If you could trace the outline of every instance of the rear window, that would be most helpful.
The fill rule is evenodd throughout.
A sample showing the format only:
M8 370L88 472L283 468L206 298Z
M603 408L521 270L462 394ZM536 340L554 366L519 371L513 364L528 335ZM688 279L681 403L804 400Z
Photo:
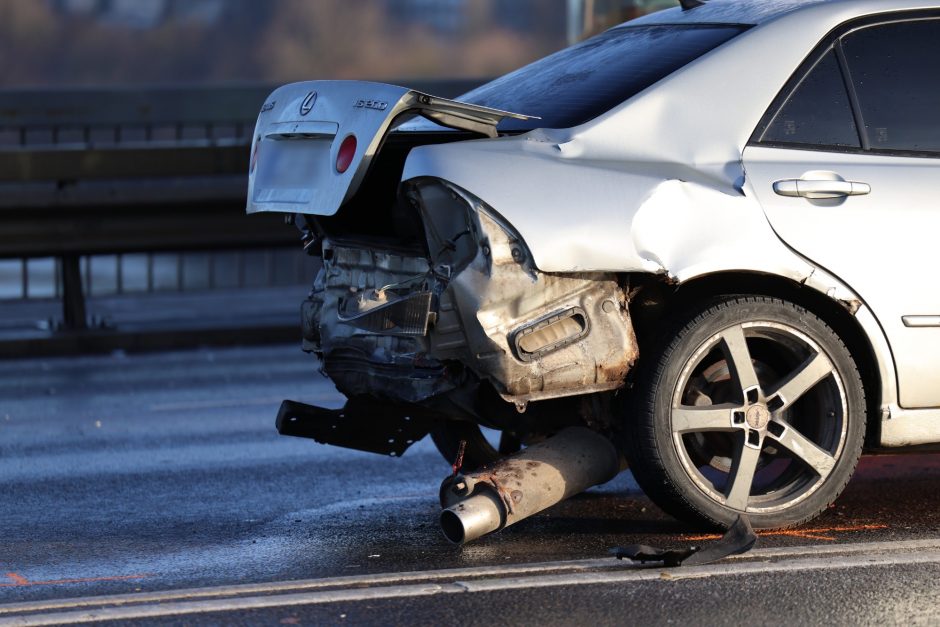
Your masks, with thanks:
M843 75L835 51L828 51L813 68L788 97L761 137L761 143L860 148L860 141L853 112L846 89Z
M584 123L600 115L743 32L748 27L732 25L650 25L618 27L542 59L473 90L456 100L542 118L534 121L504 120L499 127L499 131L520 131L535 128L567 128Z

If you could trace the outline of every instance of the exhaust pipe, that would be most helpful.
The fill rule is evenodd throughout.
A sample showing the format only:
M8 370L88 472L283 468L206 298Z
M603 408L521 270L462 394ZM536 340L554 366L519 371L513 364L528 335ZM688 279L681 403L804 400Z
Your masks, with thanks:
M457 545L465 543L518 522L589 488L610 481L620 472L620 460L617 451L608 439L584 427L569 427L550 438L498 462L490 469L485 468L471 474L448 477L441 486L442 511L439 523L446 538Z

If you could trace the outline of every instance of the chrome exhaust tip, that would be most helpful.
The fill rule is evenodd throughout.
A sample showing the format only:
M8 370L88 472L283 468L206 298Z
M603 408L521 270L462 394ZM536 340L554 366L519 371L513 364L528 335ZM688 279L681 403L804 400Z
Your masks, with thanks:
M503 508L493 493L486 491L468 498L442 511L440 517L440 525L445 536L450 542L460 545L497 530L503 526Z

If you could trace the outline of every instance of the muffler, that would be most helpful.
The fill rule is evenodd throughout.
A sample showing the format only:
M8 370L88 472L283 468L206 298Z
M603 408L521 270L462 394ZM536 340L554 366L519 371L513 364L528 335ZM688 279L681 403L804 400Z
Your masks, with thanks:
M440 521L445 538L456 544L465 543L518 522L589 488L610 481L620 470L619 454L608 439L584 427L568 427L549 439L526 448L521 452L471 474L448 477L441 486L442 511Z

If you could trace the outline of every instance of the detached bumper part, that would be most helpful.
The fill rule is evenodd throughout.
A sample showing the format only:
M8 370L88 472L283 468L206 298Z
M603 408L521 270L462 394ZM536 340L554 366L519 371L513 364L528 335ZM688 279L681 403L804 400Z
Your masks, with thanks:
M422 337L427 334L429 325L434 316L431 310L432 302L432 294L427 291L409 295L373 308L364 312L344 316L341 312L338 316L338 321L359 329L384 335L397 336L415 336Z
M334 410L322 408L288 400L282 402L276 421L278 434L313 439L322 444L329 444L369 452L399 457L414 443L425 437L434 425L433 421L408 408L370 399L356 398L349 400L342 409Z
M706 547L690 547L686 549L665 550L643 545L632 545L625 547L612 549L611 553L619 560L626 558L642 564L651 563L661 563L664 567L692 566L709 564L731 556L742 554L750 550L757 543L757 537L746 514L738 516L723 537Z
M323 241L324 262L313 290L302 308L304 349L319 354L324 372L348 398L382 398L405 407L454 390L455 382L448 377L445 364L431 355L429 335L436 319L437 296L430 288L428 260L416 253L382 250L363 244L338 244L328 238Z

